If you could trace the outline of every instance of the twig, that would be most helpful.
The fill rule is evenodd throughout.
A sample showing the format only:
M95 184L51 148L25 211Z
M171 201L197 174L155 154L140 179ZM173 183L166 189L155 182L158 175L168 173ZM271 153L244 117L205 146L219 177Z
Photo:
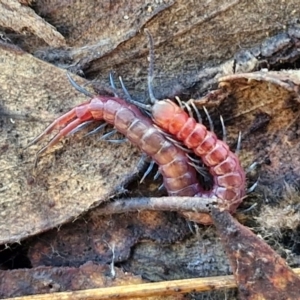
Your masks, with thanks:
M172 211L191 211L196 212L209 213L211 206L218 204L218 199L203 198L197 197L178 197L171 196L167 197L160 197L156 198L154 197L150 198L144 197L138 198L120 199L104 204L98 208L97 213L99 215L106 215L126 213L131 212L145 210Z

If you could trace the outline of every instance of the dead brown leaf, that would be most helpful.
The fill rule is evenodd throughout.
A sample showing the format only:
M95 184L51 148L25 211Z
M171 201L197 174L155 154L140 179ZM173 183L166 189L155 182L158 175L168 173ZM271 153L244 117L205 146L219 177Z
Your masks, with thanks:
M174 4L173 0L151 2L147 3L137 0L128 2L114 1L105 1L90 3L87 6L85 2L79 1L73 1L71 6L68 1L62 1L58 0L50 1L37 1L36 8L38 12L51 18L56 26L60 28L66 28L72 34L65 38L70 48L66 49L56 49L56 55L57 59L61 59L67 55L69 60L73 60L75 68L85 68L93 62L98 60L112 52L122 43L135 37L144 26L148 22L157 15ZM40 49L35 53L40 57L52 61L51 57L52 49ZM119 52L119 57L122 61L126 58ZM111 70L104 74L106 78ZM137 47L135 51L141 48Z
M98 141L97 136L83 138L80 134L72 136L40 159L37 169L34 169L35 154L41 145L24 149L27 144L46 127L49 123L63 112L86 100L84 96L80 95L70 86L64 72L27 54L10 47L1 47L0 52L1 59L0 66L1 120L1 135L0 139L1 159L0 181L1 185L1 195L0 244L16 242L24 238L57 226L69 220L73 220L96 204L108 199L108 197L119 192L122 187L137 170L136 168L139 157L138 151L129 144L117 145Z

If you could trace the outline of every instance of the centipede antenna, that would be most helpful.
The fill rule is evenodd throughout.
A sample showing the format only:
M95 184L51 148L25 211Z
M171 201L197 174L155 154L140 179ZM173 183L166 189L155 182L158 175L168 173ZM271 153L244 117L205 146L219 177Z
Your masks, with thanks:
M105 122L103 123L91 131L84 135L87 136L92 135L99 132L107 126L107 123Z
M241 131L240 130L238 137L236 149L235 154L238 155L240 151L241 147L241 143L242 137Z
M151 103L154 104L157 100L154 95L152 84L153 79L154 77L153 72L154 74L154 61L155 57L154 52L154 45L153 38L149 30L145 28L145 30L144 31L147 36L149 45L149 65L148 78L147 76L148 82L148 90L150 98Z
M148 167L140 181L140 183L142 183L152 170L154 166L155 163L152 159Z
M154 181L158 179L161 174L159 170L157 170L157 171L153 178L154 180Z
M227 134L226 129L223 118L221 115L220 118L222 128L223 142L227 143L226 142L227 140Z
M247 189L246 193L249 194L247 193L252 193L254 191L258 184L259 180L258 178L257 180L251 187Z
M79 92L87 96L88 97L93 98L94 96L94 95L78 84L74 81L69 72L66 73L69 81L74 88Z
M89 125L90 124L94 122L95 121L92 120L84 122L75 128L66 135L67 136L69 136L83 129Z
M190 100L189 99L188 104L189 102L194 111L196 115L197 119L198 122L201 123L202 123L202 118L200 113L196 106L195 107L194 101Z
M109 137L117 133L117 130L114 129L109 132L103 135L99 140L105 140Z
M214 127L213 122L205 106L203 106L203 109L207 117L209 123L210 129L210 131L214 132Z
M180 108L184 109L184 107L183 103L178 96L175 96L175 99L178 104Z
M119 80L121 84L121 85L126 97L126 101L146 111L150 111L152 106L144 104L137 101L133 99L126 88L121 76L120 75Z
M110 84L114 92L114 96L117 97L118 97L118 94L116 93L117 89L115 85L112 72L110 72L109 76Z

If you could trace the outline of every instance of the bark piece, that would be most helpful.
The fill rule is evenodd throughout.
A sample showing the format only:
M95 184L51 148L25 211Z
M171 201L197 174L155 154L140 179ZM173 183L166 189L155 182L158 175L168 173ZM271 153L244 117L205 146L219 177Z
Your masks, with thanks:
M229 96L217 109L217 113L221 112L225 122L228 132L232 133L238 130L242 132L242 146L240 158L244 163L245 168L255 162L258 164L257 173L259 177L258 188L256 191L263 191L264 197L270 197L272 201L276 201L280 199L286 183L293 185L298 181L298 170L300 166L298 155L300 148L300 142L298 133L299 103L299 93L300 73L296 70L286 71L271 72L263 71L248 73L235 74L219 78L220 86ZM239 124L238 129L236 124Z
M90 262L78 268L67 267L61 268L40 267L31 269L24 269L5 271L0 271L0 297L4 298L31 295L52 293L66 291L73 291L103 287L108 287L132 284L138 284L144 282L139 276L135 276L129 273L125 273L121 270L117 268L112 268L108 265L104 265L100 266Z
M184 219L177 218L176 214L167 214L160 212L155 213L144 211L146 212L107 216L103 216L100 209L95 209L83 219L62 227L59 231L53 230L40 236L30 246L28 255L33 266L47 265L48 266L79 266L87 261L95 261L104 264L110 263L114 260L117 263L125 261L130 257L133 246L143 239L150 239L162 243L169 243L181 240L189 233L189 229Z
M0 3L0 26L11 29L19 33L30 32L34 34L45 41L49 46L56 47L67 46L64 37L51 25L39 16L30 8L26 6L20 4L19 1L13 0L1 0Z

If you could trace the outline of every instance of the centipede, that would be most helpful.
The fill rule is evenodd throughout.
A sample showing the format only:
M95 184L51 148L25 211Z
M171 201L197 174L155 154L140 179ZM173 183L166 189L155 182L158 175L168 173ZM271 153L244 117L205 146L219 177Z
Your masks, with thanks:
M68 76L71 83L77 90L83 93L92 99L75 107L55 120L38 136L27 146L35 144L53 131L58 130L57 134L50 140L48 144L37 152L37 157L56 144L61 139L86 122L102 120L114 126L117 131L121 133L132 143L149 156L158 165L159 171L163 177L163 183L169 195L178 196L206 197L220 199L225 203L228 210L233 213L242 201L245 191L245 173L236 154L231 151L226 143L218 139L215 133L207 129L203 124L199 123L182 108L170 99L157 100L152 90L153 66L153 42L151 34L147 30L150 46L150 62L148 78L148 88L152 105L146 105L132 99L121 81L122 86L126 96L126 100L116 96L110 97L98 95L94 96L79 86ZM213 179L213 187L207 192L198 182L196 169L192 166L185 150L167 136L171 134L187 148L192 150L203 162ZM208 214L188 213L182 214L199 223L210 224L211 220ZM146 110L151 112L151 119L140 111ZM112 79L110 84L115 89Z
M102 120L109 124L113 125L117 131L123 134L128 140L139 148L144 153L151 157L154 162L159 166L159 171L162 175L163 179L163 183L169 195L178 196L195 196L202 193L202 189L198 182L197 173L193 167L189 165L189 161L185 151L180 149L165 137L153 124L152 120L146 116L135 106L118 97L110 97L97 95L88 101L77 106L55 120L38 136L27 146L35 144L55 130L59 130L46 146L37 152L37 158L48 149L56 144L62 138L87 121L97 121Z
M244 169L242 167L238 157L235 153L231 151L226 143L218 138L214 132L210 131L201 123L197 122L195 118L188 113L184 108L169 99L157 100L154 95L152 87L154 52L153 40L149 31L145 30L150 46L150 61L148 77L148 87L150 98L152 105L150 109L153 122L164 131L174 136L179 141L183 143L187 148L192 150L202 161L204 165L208 167L209 171L213 178L213 187L208 191L204 191L200 196L210 198L215 197L227 204L229 211L234 212L242 201L245 194L246 178ZM123 83L121 82L124 90Z
M177 97L178 104L169 99L159 100L155 98L152 86L153 75L154 47L153 38L149 31L145 28L145 32L148 38L150 51L150 59L148 77L148 89L151 105L146 104L133 100L120 77L120 81L124 92L129 101L144 110L150 112L153 122L157 126L165 133L175 138L169 139L176 143L182 143L186 148L191 149L202 162L209 170L209 172L213 179L212 187L207 191L198 192L198 196L210 198L216 198L221 200L227 210L233 213L242 201L245 195L246 178L244 169L242 167L237 155L229 149L229 147L224 141L220 140L214 132L207 129L201 122L197 122L192 114L188 103L184 103L186 105L177 105L182 103ZM189 214L191 219L197 222L199 221L197 214ZM184 109L188 107L189 113ZM200 215L200 223L202 218Z

